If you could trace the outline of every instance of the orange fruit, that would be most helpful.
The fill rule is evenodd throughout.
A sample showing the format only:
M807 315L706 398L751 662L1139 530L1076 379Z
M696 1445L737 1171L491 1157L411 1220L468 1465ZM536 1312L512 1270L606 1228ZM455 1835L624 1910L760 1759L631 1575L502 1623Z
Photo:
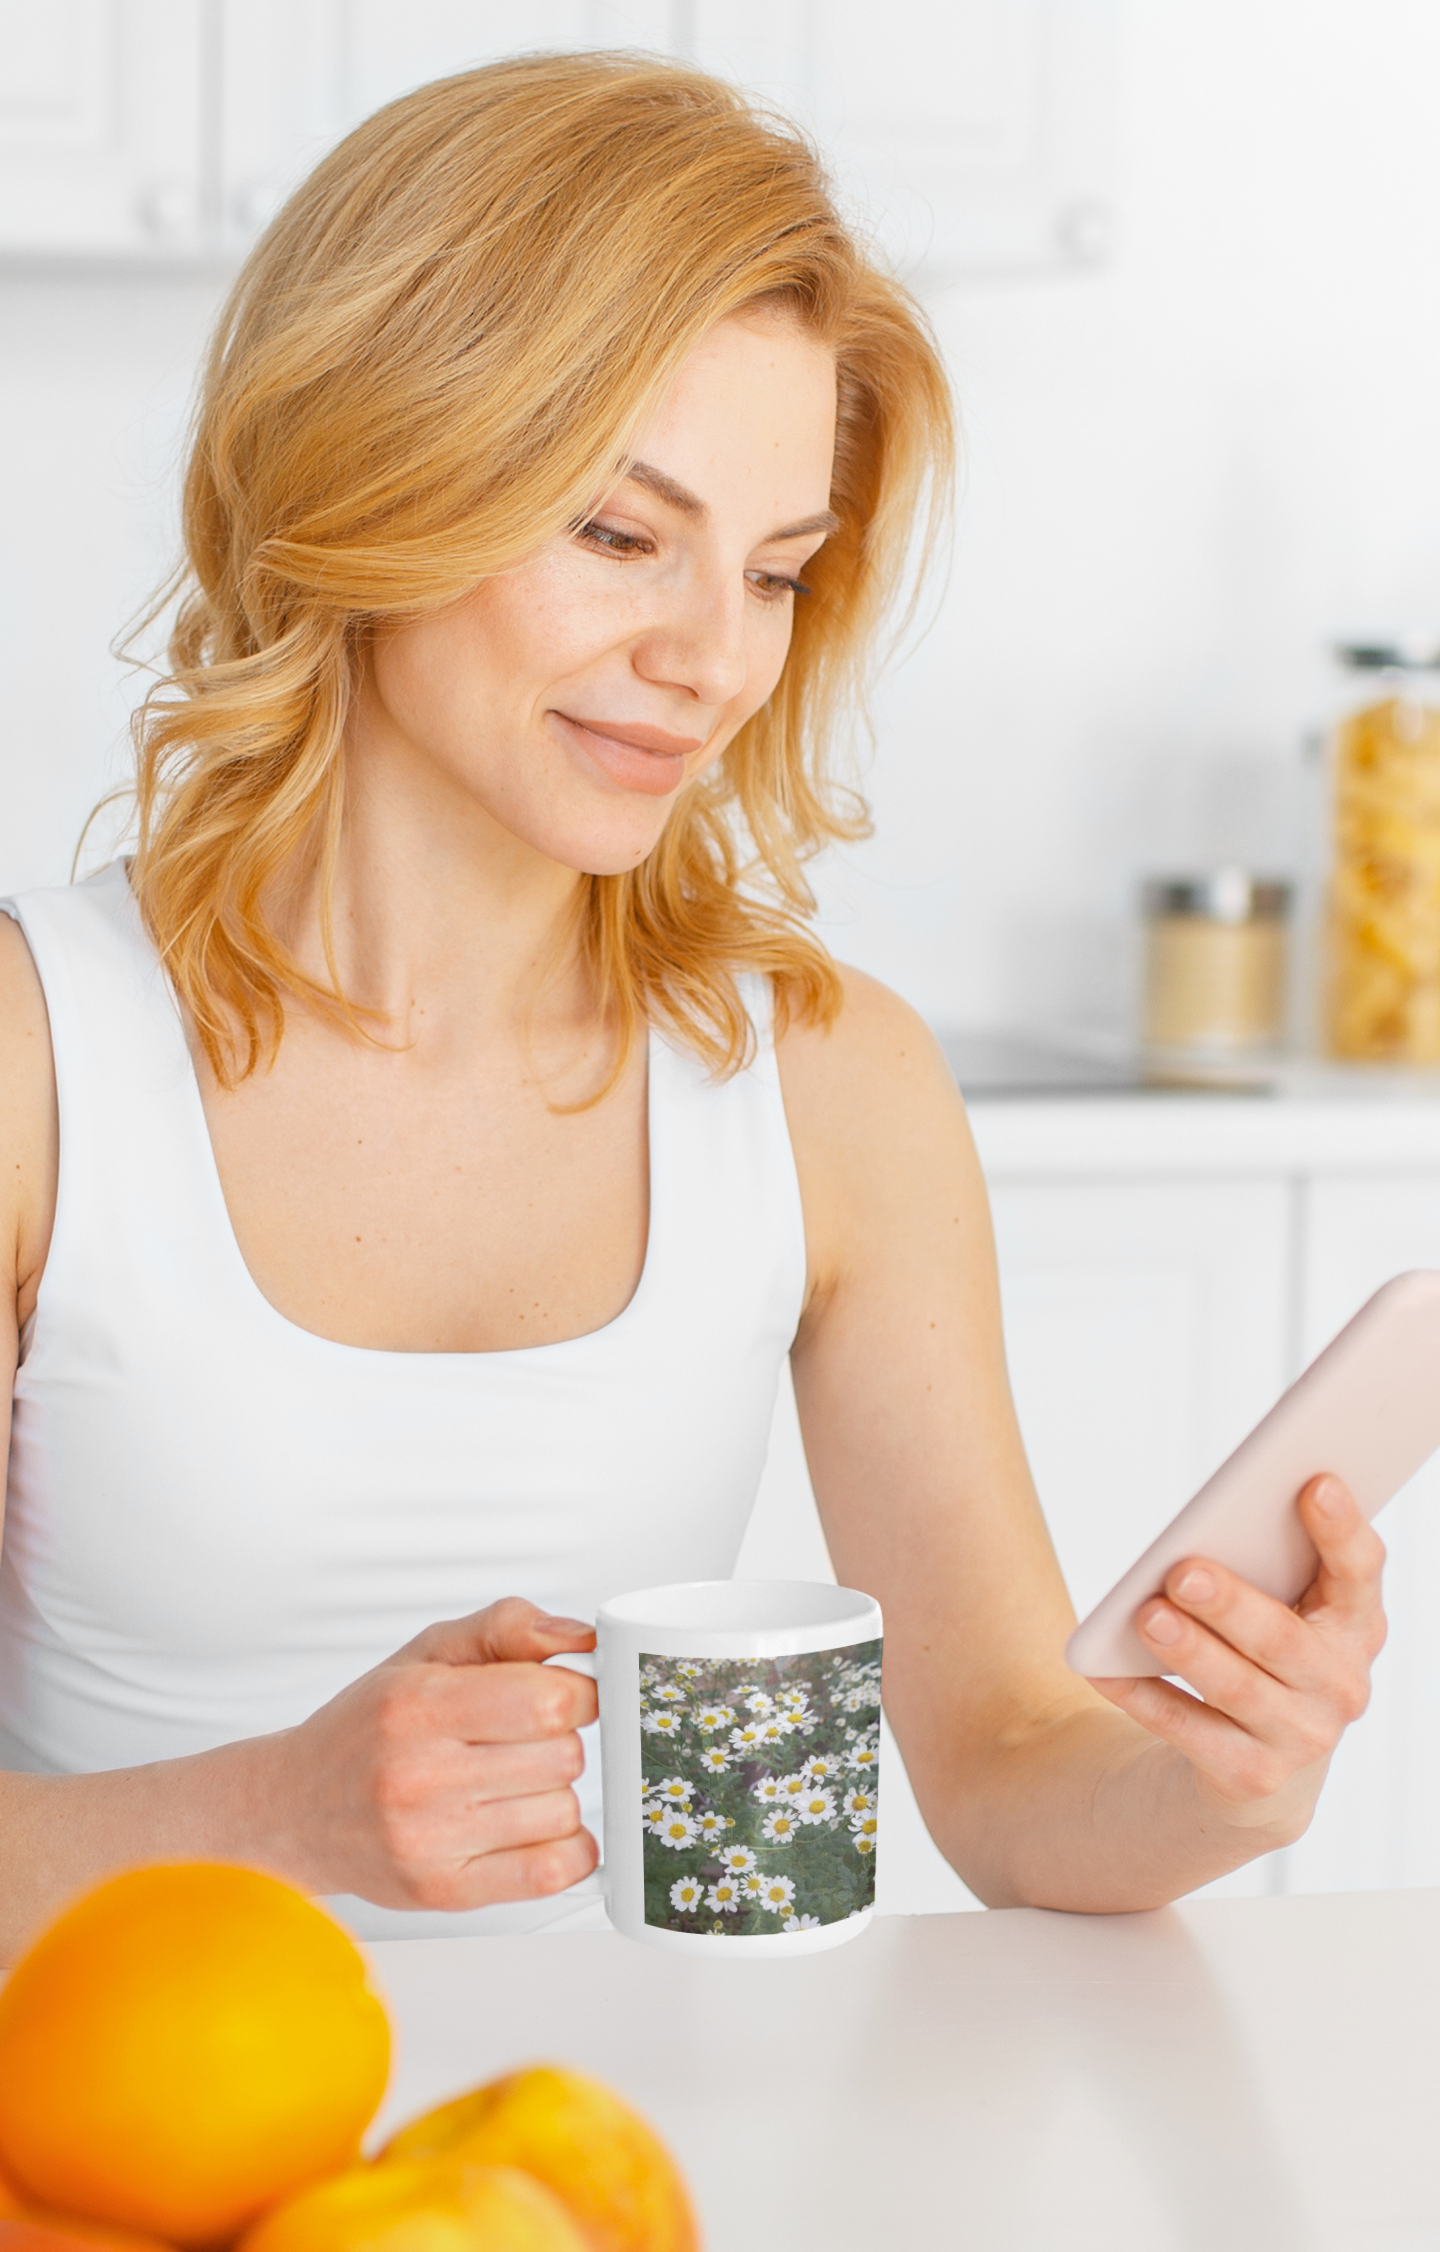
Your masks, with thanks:
M316 2186L262 2217L246 2234L236 2252L482 2252L588 2252L588 2246L561 2202L541 2184L519 2170L441 2160L361 2165Z
M0 2219L0 2252L172 2252L157 2239L105 2229L61 2215L35 2213Z
M379 2163L439 2157L521 2168L546 2185L566 2206L592 2252L698 2252L698 2230L683 2180L667 2150L645 2121L603 2083L564 2068L540 2066L512 2074L429 2112L400 2131L385 2148Z
M203 2247L225 2241L265 2206L350 2163L386 2084L389 2030L355 1945L328 1916L286 1883L241 1867L191 1863L131 1871L106 1882L64 1912L19 1962L0 1994L0 2160L21 2194L61 2211Z

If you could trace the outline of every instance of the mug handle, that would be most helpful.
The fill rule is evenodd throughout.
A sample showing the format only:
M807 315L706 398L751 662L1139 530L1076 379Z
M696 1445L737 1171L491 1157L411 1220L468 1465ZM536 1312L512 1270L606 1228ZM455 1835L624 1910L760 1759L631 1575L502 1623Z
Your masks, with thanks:
M598 1681L597 1664L598 1652L566 1652L553 1655L541 1663L548 1667L563 1667L585 1675L593 1681Z

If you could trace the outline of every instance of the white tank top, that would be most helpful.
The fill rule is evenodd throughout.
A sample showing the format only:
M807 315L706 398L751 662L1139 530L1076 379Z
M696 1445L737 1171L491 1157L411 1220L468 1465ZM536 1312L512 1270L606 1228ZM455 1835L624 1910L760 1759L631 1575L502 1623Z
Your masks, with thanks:
M59 1099L60 1175L54 1233L36 1309L21 1339L0 1573L0 1765L41 1773L89 1772L182 1755L293 1725L425 1626L518 1593L559 1614L591 1618L604 1598L631 1588L731 1574L763 1468L779 1372L800 1316L805 1268L802 1210L760 980L746 990L762 1034L755 1062L724 1082L653 1032L649 1044L650 1219L643 1275L626 1310L596 1333L542 1346L473 1354L380 1351L332 1342L292 1324L264 1298L245 1265L228 1216L177 1005L118 862L88 883L2 902L26 932L48 1003ZM556 1900L450 1917L342 1906L361 1931L523 1930L595 1920L596 1880ZM599 1835L598 1747L590 1747L581 1809Z

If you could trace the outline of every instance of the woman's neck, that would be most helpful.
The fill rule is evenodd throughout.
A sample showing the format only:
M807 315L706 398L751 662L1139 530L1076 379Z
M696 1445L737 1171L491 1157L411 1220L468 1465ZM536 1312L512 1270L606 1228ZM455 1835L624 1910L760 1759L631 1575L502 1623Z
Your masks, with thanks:
M586 1015L586 984L575 940L583 875L542 856L504 828L443 769L366 724L363 711L346 744L345 803L333 885L332 940L341 989L354 1004L381 1014L394 1038L418 1032L417 1013L431 1034L461 1015L474 1032L571 1033ZM316 983L327 984L318 873L310 877L278 917L288 942Z

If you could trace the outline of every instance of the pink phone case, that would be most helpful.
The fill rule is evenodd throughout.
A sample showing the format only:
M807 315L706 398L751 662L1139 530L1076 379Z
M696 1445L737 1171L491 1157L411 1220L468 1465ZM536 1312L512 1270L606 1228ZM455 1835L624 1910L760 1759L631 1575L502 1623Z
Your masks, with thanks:
M1132 1622L1140 1605L1160 1591L1167 1573L1187 1556L1211 1557L1286 1604L1295 1603L1314 1575L1317 1557L1293 1506L1300 1490L1316 1473L1331 1471L1343 1479L1368 1517L1373 1517L1440 1445L1440 1272L1410 1271L1387 1282L1332 1341L1071 1635L1064 1654L1072 1670L1094 1678L1161 1674L1165 1669L1140 1640Z

